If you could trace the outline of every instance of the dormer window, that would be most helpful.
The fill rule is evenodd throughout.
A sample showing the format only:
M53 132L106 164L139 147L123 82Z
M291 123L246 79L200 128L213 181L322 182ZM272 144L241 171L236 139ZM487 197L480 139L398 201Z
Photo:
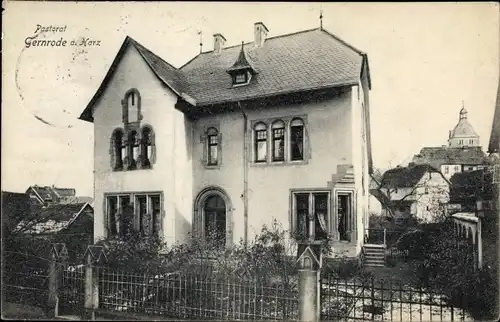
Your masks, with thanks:
M255 72L255 70L251 64L244 50L244 45L242 42L242 46L238 57L234 64L226 71L231 75L232 79L232 83L233 87L238 86L249 84L252 76Z

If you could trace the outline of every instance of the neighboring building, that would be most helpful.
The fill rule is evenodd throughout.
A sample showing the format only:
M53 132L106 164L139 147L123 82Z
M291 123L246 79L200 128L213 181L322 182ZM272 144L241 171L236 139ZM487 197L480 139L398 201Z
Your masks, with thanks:
M35 185L29 187L26 192L30 199L32 204L39 205L63 204L80 203L92 203L92 198L85 196L76 196L76 190L72 188L60 188L53 186L41 186Z
M189 233L194 232L195 236L227 246L241 239L248 241L265 225L276 219L296 237L313 231L316 239L327 233L332 237L335 251L345 250L352 256L359 254L363 243L364 226L367 222L369 174L372 167L370 144L369 102L370 78L367 55L321 28L268 38L266 25L259 22L254 25L254 42L224 48L225 38L220 34L214 35L214 51L201 53L180 68L175 68L130 37L126 38L97 91L79 118L94 123L95 240L123 232L124 215L131 213L135 229L162 235L169 243L186 241Z
M480 137L475 131L472 126L468 121L467 116L468 112L464 107L460 110L459 117L459 121L453 130L449 132L448 146L453 148L460 147L481 147L480 142Z
M375 178L371 177L370 176L369 189L370 195L368 200L368 204L369 214L372 215L384 215L383 210L382 202L378 197L377 192L380 185L380 184Z
M405 222L412 218L418 219L427 222L432 222L435 218L435 214L444 209L444 204L448 203L449 199L449 182L440 172L431 166L427 165L417 165L411 164L407 167L400 167L389 170L384 173L379 190L390 202L390 209L387 209L389 215L393 217L397 223L398 221Z
M453 130L449 132L448 146L436 147L425 147L421 149L420 153L414 156L412 162L416 164L428 164L437 169L449 180L455 173L473 171L484 168L488 163L487 157L480 145L480 139L467 118L467 111L463 107L460 112L459 121Z

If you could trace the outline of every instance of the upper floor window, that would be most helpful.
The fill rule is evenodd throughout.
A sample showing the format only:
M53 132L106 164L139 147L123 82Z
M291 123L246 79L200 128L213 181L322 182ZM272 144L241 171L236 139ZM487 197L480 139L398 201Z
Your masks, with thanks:
M284 161L285 155L284 151L285 129L285 123L280 120L273 122L272 127L272 161Z
M251 76L251 75L249 72L245 71L240 71L242 72L235 73L233 77L233 85L243 85L249 83Z
M139 122L141 118L141 98L138 89L130 89L125 95L124 99L122 100L123 112L123 119L124 123L130 123Z
M139 141L138 136L136 131L131 131L128 136L127 141L128 154L127 157L128 169L130 170L137 169L137 164L139 157Z
M148 126L144 126L142 129L141 146L141 168L150 168L151 166L153 156L154 146L154 137L153 133L152 128Z
M207 159L207 164L210 165L217 165L218 163L218 131L215 127L210 127L207 131L207 150L208 148L207 154L208 158Z
M304 160L304 123L302 119L296 118L291 121L290 128L290 142L291 160L293 161L300 160Z
M470 139L469 142L470 145L473 145L474 141L473 139Z
M460 172L460 167L461 166L458 165L454 166L454 172Z
M463 141L461 138L459 141L459 145L463 145Z
M255 162L266 162L267 160L267 127L265 123L259 122L254 126L255 144Z
M115 130L112 135L111 144L112 166L113 170L122 170L123 168L124 148L123 135L123 130L121 129L115 129Z
M449 174L449 166L445 166L444 168L444 172L445 174Z

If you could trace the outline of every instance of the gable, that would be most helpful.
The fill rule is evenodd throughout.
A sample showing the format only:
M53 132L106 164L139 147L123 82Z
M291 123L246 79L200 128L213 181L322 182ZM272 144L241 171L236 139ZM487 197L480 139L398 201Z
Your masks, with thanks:
M91 122L94 120L94 109L99 103L106 91L112 84L112 82L123 81L123 78L118 74L128 68L144 71L144 66L157 81L160 86L161 84L177 96L186 96L182 90L182 84L181 77L174 67L169 64L129 37L126 37L98 89L81 115L79 119ZM136 79L140 79L141 75L136 75ZM131 56L138 59L127 59ZM135 86L131 85L127 88L132 88ZM132 64L129 60L133 60ZM120 93L120 100L122 98ZM121 104L118 106L121 108Z

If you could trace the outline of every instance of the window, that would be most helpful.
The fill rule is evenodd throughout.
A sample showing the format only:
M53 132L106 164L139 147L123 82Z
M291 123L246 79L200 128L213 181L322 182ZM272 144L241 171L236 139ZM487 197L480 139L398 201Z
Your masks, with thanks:
M470 139L469 142L470 145L473 145L474 141L473 139Z
M115 171L124 169L123 168L123 156L124 158L123 149L124 146L123 141L123 130L119 129L117 129L113 132L112 137L111 149L112 159L112 167Z
M460 172L460 166L456 165L455 167L454 165L454 172Z
M128 169L130 170L137 169L137 163L139 155L139 142L138 138L137 133L136 131L131 131L128 136L127 144L128 150Z
M444 172L445 174L449 174L449 167L447 166L444 167Z
M429 193L429 188L427 187L425 187L425 189L424 193L427 194Z
M354 231L354 219L352 205L352 193L348 192L337 192L337 206L338 226L337 228L339 240L344 241L351 241L352 237L351 235Z
M302 240L306 239L313 240L319 240L327 238L329 230L328 228L329 222L329 192L293 192L293 206L292 231L294 231L297 239Z
M267 160L267 128L265 124L263 123L257 123L254 128L255 142L255 162L266 162Z
M106 196L106 204L108 223L108 234L112 236L118 235L123 238L129 236L134 231L138 232L142 235L150 235L157 234L159 231L161 216L161 201L160 194L138 193L140 194L130 194L110 195Z
M234 75L233 82L235 85L240 84L244 84L248 82L248 75L246 71L245 72L241 72Z
M276 121L272 124L272 160L275 161L284 161L284 149L285 125L283 121L280 120Z
M204 215L205 231L204 235L205 237L205 241L210 245L220 248L224 247L226 243L226 206L223 198L218 195L214 195L207 198L204 205Z
M304 122L300 119L292 119L290 127L290 140L291 148L290 146L291 154L291 160L294 161L300 160L304 160Z
M463 141L461 138L459 141L459 145L463 145Z
M154 146L153 141L154 141L154 137L152 129L148 126L144 126L142 129L141 148L141 168L150 168L152 163Z
M123 112L123 122L126 124L130 123L139 122L141 117L141 111L140 100L141 100L139 92L137 89L131 89L126 93L124 98L122 102Z
M207 153L208 157L207 161L208 165L217 165L218 163L218 133L217 129L216 129L212 127L207 130L207 147L208 149Z

